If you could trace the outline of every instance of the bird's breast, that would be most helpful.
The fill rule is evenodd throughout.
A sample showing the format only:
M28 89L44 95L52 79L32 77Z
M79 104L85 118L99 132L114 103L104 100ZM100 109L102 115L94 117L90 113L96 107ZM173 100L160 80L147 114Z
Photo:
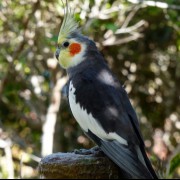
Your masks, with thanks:
M100 134L104 134L105 133L101 126L100 125L94 118L91 113L87 113L87 111L85 107L83 107L80 105L81 103L77 101L75 93L76 90L71 80L69 87L69 102L72 113L76 120L84 131L87 132L90 130L94 132L100 132ZM85 96L84 98L86 98Z

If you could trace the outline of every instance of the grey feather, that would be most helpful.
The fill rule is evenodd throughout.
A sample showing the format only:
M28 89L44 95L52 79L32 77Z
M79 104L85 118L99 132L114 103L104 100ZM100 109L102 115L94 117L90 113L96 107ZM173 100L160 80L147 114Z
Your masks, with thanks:
M133 153L126 147L116 141L102 141L101 139L101 143L100 147L104 153L120 167L125 171L131 174L132 178L142 179L147 178L152 178L151 174L150 173L147 168L143 165L137 157L138 156L134 156L135 152Z

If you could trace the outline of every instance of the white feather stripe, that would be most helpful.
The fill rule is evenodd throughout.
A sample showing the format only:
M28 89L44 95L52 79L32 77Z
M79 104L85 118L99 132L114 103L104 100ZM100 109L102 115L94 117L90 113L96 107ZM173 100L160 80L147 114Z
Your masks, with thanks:
M71 110L76 120L84 131L87 132L89 130L97 136L103 140L116 140L120 143L126 145L128 145L127 141L123 138L118 135L118 134L110 132L111 133L106 133L102 127L98 122L96 119L95 120L90 112L88 115L87 111L81 108L79 103L76 103L76 100L74 92L75 92L75 89L72 83L73 82L70 82L69 89L69 101Z

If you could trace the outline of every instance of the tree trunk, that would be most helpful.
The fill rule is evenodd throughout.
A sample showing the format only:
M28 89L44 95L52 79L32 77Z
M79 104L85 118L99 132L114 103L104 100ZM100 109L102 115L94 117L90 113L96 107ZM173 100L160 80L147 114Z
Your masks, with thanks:
M81 149L81 150L69 153L55 153L50 155L43 158L39 164L39 170L40 178L51 179L119 179L124 177L120 174L120 172L119 167L114 164L111 160L102 153L102 151L98 151L93 149L87 150Z

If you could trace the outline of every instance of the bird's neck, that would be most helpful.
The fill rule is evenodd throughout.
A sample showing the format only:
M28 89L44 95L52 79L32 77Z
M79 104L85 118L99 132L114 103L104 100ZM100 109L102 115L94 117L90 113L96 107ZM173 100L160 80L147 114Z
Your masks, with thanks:
M93 66L93 63L86 60L86 62L84 61L77 65L73 67L71 67L67 69L67 73L70 79L74 77L78 74L84 71L88 68Z
M94 68L92 69L97 70L101 67L101 68L103 67L107 67L107 64L104 59L102 55L97 51L89 51L86 56L84 61L83 61L77 65L73 67L71 67L68 69L67 70L68 75L70 79L77 75L78 74L83 72L90 68ZM93 53L93 57L92 55Z

